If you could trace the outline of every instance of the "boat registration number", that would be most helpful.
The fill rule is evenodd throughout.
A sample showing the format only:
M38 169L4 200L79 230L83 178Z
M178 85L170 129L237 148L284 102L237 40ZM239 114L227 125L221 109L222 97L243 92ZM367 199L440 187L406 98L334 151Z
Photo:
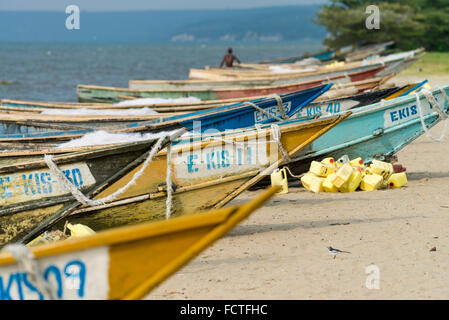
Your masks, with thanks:
M419 117L419 111L416 102L415 98L414 101L407 104L402 105L398 107L389 109L385 111L384 116L384 124L385 128L394 126L411 120ZM421 107L423 116L437 111L433 108L431 104L424 99L420 99ZM441 94L434 95L437 102L442 106L444 101L441 96Z
M18 202L27 201L62 195L68 192L48 168L44 169L9 174L0 176L0 205L4 205ZM78 188L90 186L96 182L86 163L74 163L76 164L63 165L59 167L70 182Z
M109 290L108 274L109 266L109 251L108 247L99 247L93 249L80 251L61 255L44 258L38 260L42 275L41 282L47 283L54 296L59 299L68 299L72 300L83 299L89 300L96 299L107 299ZM38 300L49 299L49 295L45 294L44 289L40 288L30 280L29 274L19 268L17 264L0 267L0 300Z
M178 179L187 179L204 178L209 176L222 175L226 175L254 168L258 168L268 163L266 140L257 144L255 139L248 143L236 145L230 144L207 147L201 150L187 151L177 156L175 164L175 174Z
M269 114L277 117L282 118L282 116L277 105L264 109L268 114L265 113L258 110L255 111L254 115L255 119L255 123L259 123L267 120L271 118L273 118L268 115ZM286 113L288 114L290 112L291 108L291 101L284 103L283 104Z

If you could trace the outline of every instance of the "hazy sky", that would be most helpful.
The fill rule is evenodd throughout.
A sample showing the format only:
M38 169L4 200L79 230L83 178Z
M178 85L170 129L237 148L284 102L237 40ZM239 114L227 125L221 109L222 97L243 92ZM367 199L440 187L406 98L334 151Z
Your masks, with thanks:
M290 5L319 4L327 2L326 0L220 0L166 0L162 1L148 0L0 0L0 10L4 11L9 10L31 10L54 11L64 11L67 6L72 4L79 6L81 11L113 11L136 10L180 9L209 9L232 8L245 8Z

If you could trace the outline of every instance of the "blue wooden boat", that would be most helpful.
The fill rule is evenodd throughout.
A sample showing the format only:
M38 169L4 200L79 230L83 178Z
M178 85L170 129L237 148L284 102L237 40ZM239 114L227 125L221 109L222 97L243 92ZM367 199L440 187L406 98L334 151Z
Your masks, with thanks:
M154 132L174 130L182 127L199 132L204 132L209 130L222 131L253 126L257 124L271 123L282 117L279 105L281 101L286 119L291 116L328 90L332 85L331 83L302 90L279 95L279 100L270 96L248 102L243 102L215 108L150 121L140 122L117 126L103 127L87 127L83 129L74 129L68 125L64 131L64 124L60 124L55 127L46 124L30 123L0 123L0 148L7 149L34 149L38 147L50 148L64 141L70 140L81 136L96 129L101 129L116 133L143 132Z
M307 119L308 117L311 119L320 116L337 113L372 104L379 102L382 100L390 100L398 97L405 96L413 92L421 89L423 85L429 81L425 80L424 81L398 87L392 87L371 91L364 92L354 95L324 100L315 101L303 108L294 115L295 118L302 118Z
M415 94L399 97L389 101L385 101L351 110L353 114L319 138L298 154L289 165L293 172L300 173L307 171L309 163L313 160L329 157L338 158L347 154L349 158L362 157L365 161L380 160L389 161L394 159L396 153L419 137L441 120L446 119L449 112L449 84L430 92L438 104L431 105L423 89L419 94L419 104ZM422 117L419 116L422 110Z

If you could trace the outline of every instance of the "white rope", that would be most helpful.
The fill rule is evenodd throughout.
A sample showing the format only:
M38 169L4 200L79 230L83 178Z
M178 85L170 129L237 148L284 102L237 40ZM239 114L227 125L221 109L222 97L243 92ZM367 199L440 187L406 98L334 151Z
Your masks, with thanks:
M25 245L16 243L8 244L1 250L8 252L13 256L20 268L28 274L28 279L33 286L37 289L46 297L51 300L56 300L57 298L55 291L48 282L45 282L43 278L43 274L40 269L32 251Z
M426 98L429 103L430 104L434 107L439 114L442 120L443 119L447 119L448 117L446 113L445 113L443 109L444 105L444 101L443 103L443 107L441 107L433 95L431 91L427 89L424 89L421 91Z
M67 190L81 203L86 205L93 206L103 205L107 202L113 201L117 197L124 192L131 186L135 184L137 179L141 176L148 166L160 148L162 143L166 137L165 135L160 137L149 153L149 154L142 166L134 175L133 177L126 185L110 195L106 197L96 200L92 200L88 198L72 183L68 179L53 161L53 155L45 155L44 159L51 172L58 178L58 182Z
M446 99L449 105L449 97L445 91L444 88L440 88L441 93L443 94ZM443 102L443 106L444 108L444 104Z
M291 176L295 178L299 179L305 175L307 173L303 173L299 175L295 175L291 172L289 167L287 166L283 167L286 168L290 176Z
M275 94L272 94L267 97L268 98L274 98L277 102L278 108L280 112L281 116L284 120L288 119L288 117L286 113L285 108L284 108L282 99L279 95Z
M336 88L339 89L343 88L343 83L342 85L341 81L335 81L334 85L336 85Z
M271 114L262 108L251 102L246 102L243 104L249 105L253 107L259 111L267 115L268 115L269 118L274 118L279 121L284 121L283 119Z
M276 124L272 124L271 127L272 135L275 142L277 143L278 147L279 150L282 156L283 160L288 162L291 160L287 152L284 148L280 139L281 139L281 132L279 126Z
M433 137L429 131L424 121L422 109L420 100L419 93L415 92L417 107L422 127L428 137L433 140L437 142L441 142L445 136L447 130L448 122L449 119L446 114L446 119L442 133L440 137L438 138ZM444 113L444 112L438 103L434 98L432 94L429 90L425 89L421 91L426 99L429 103L429 104L433 105L441 117L441 112ZM449 103L449 98L448 101Z
M167 189L166 210L166 219L169 219L171 215L172 207L172 195L173 191L172 182L171 158L171 145L170 143L167 147L167 166L166 181Z

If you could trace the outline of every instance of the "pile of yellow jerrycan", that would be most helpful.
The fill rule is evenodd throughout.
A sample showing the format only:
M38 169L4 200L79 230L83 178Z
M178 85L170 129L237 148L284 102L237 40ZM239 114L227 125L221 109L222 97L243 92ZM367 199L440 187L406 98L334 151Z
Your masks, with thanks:
M316 161L312 161L309 171L301 177L300 181L306 189L315 193L324 192L329 192L333 193L342 192L342 193L353 192L359 189L365 191L372 191L380 189L397 188L404 187L407 183L407 179L405 169L400 165L394 165L381 161L373 160L369 166L365 164L361 157L351 160L345 155L336 161L331 157L323 159L321 162ZM280 185L282 188L279 193L288 193L287 173L285 169L275 171L271 176L271 181L273 185Z

